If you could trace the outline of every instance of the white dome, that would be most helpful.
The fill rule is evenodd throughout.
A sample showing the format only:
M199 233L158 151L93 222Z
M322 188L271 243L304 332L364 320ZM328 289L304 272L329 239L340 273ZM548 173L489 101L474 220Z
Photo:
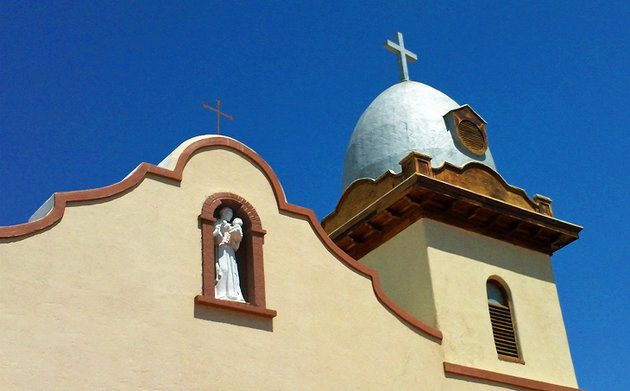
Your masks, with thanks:
M346 153L343 180L344 191L353 181L362 178L377 178L389 170L400 173L399 161L413 150L431 156L432 167L440 167L445 161L460 167L474 160L496 170L489 148L483 156L476 156L458 148L451 134L448 130L443 116L450 111L462 107L445 94L427 85L413 81L404 81L390 87L379 95L366 109L356 124Z

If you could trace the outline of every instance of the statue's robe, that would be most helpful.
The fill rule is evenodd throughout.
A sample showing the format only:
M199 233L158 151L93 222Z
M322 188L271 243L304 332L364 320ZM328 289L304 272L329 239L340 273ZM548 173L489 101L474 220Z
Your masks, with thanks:
M242 231L238 229L230 232L230 238L227 243L223 243L223 238L226 233L222 233L219 237L216 253L216 274L215 297L219 299L245 302L241 291L238 271L238 267L235 254L235 250L237 250L242 238Z

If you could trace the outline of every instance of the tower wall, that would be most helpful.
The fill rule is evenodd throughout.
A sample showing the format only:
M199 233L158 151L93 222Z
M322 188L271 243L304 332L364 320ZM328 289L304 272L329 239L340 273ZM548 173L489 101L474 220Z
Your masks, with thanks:
M442 343L445 362L550 382L576 386L576 381L549 256L545 254L520 247L432 220L424 217L362 258L361 262L377 270L384 290L399 305L419 319L440 329L444 335ZM487 301L486 282L492 276L501 278L507 285L511 299L520 355L525 364L499 360L494 342Z
M437 327L436 311L430 272L425 229L425 225L418 221L359 260L377 271L385 293L398 303L397 304L422 321L432 326Z

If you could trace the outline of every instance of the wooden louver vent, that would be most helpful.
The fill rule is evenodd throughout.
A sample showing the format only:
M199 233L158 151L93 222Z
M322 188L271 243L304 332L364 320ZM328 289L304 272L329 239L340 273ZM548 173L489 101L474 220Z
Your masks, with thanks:
M462 120L457 127L457 133L460 140L464 147L474 154L481 155L485 153L487 146L486 138L483 130L472 122L467 120Z
M489 303L489 309L495 345L498 354L515 358L519 358L519 356L512 318L510 308L505 306Z

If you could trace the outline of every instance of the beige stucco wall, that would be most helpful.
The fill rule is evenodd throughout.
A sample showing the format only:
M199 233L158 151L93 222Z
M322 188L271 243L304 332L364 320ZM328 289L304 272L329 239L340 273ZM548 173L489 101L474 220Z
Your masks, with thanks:
M434 313L436 325L444 334L443 347L445 361L457 364L568 386L577 386L549 256L428 219L421 219L360 260L378 271L385 291L404 308L430 323ZM487 304L486 281L491 276L498 276L506 282L511 293L519 343L524 365L499 360L495 349Z
M437 312L438 325L445 335L444 342L445 359L459 364L571 386L577 386L549 256L544 254L424 218L419 224L424 225ZM495 274L505 281L510 291L520 349L525 365L497 360L487 307L486 280Z
M68 207L62 220L48 230L23 239L0 241L0 390L146 389L151 390L339 390L360 389L493 390L499 388L482 383L445 378L442 370L443 346L424 337L397 318L376 299L370 281L342 264L324 246L305 219L279 212L271 188L261 169L233 151L218 148L194 154L185 170L181 184L149 177L133 189L112 199ZM264 246L267 304L279 314L272 321L193 305L193 297L201 292L201 243L197 217L207 195L227 191L243 196L257 209L267 233Z
M360 261L378 271L383 289L395 302L417 318L429 325L437 328L436 311L428 259L428 255L424 225L416 224L403 231L363 257Z

